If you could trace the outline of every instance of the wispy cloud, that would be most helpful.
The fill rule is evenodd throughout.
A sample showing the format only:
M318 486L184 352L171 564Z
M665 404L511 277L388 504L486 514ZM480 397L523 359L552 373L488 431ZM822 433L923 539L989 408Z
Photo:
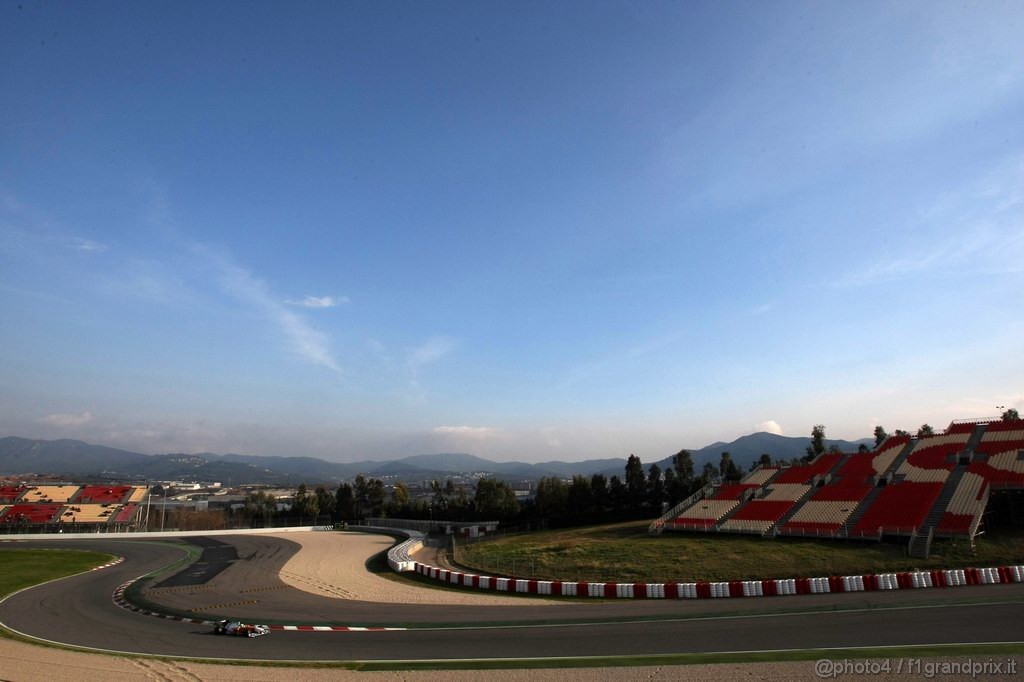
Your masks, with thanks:
M330 308L349 303L350 299L345 296L325 296L319 297L308 295L300 300L286 300L285 303L294 306L308 308Z
M109 247L105 244L84 238L75 237L68 240L65 244L66 247L77 251L98 253L107 251Z
M93 421L94 417L90 411L85 411L77 414L51 414L40 418L39 421L52 426L63 427L76 427L85 425Z
M1015 157L998 165L980 179L938 198L932 204L918 211L919 219L925 229L910 238L915 241L905 244L902 255L875 260L872 264L832 283L839 287L857 287L911 278L937 272L956 270L992 273L1018 273L1024 270L1024 158Z
M218 270L219 280L225 291L239 300L260 310L281 329L288 341L291 350L298 356L314 364L322 366L337 372L342 371L330 349L329 336L313 328L301 317L281 303L279 297L275 296L268 285L248 270L238 265L225 256L214 252L206 246L198 245L194 249Z
M941 269L948 269L969 261L976 255L988 250L994 243L995 235L981 233L953 236L940 243L913 253L880 260L876 263L844 278L836 280L836 285L840 287L865 286L908 278Z
M408 350L406 354L407 369L409 377L406 396L409 401L416 403L423 403L426 399L426 393L419 381L419 369L425 366L437 362L454 351L458 345L456 340L447 336L435 336L428 339L419 346Z
M408 358L409 364L414 368L433 363L441 359L455 350L458 344L456 340L447 336L435 336L430 338L421 345L409 351Z
M680 344L690 334L690 330L680 330L659 336L614 352L588 362L584 362L569 369L566 377L558 386L563 389L568 388L602 373L619 368L625 364Z

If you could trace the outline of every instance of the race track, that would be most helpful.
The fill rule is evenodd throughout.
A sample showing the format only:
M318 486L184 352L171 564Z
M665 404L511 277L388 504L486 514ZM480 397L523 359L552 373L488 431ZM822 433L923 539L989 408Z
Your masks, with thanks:
M0 604L0 624L31 637L100 650L205 658L300 660L401 660L597 656L957 643L1018 642L1024 639L1019 618L1024 584L949 589L726 600L688 600L561 601L537 606L525 598L512 605L389 604L320 596L282 582L279 573L299 545L279 536L218 536L215 548L223 556L238 556L219 570L197 564L178 574L177 583L162 576L146 595L180 608L184 602L227 607L202 609L203 617L230 615L253 621L407 626L412 629L388 632L275 632L257 640L214 636L208 627L142 615L116 606L110 596L120 584L160 568L184 556L185 550L176 543L102 538L86 541L16 543L0 546L0 551L33 546L97 549L125 556L124 563L23 591ZM204 569L212 576L201 583Z

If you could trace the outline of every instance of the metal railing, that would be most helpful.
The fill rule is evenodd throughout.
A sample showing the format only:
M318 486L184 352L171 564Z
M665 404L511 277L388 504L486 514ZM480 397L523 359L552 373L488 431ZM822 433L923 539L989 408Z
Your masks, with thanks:
M676 517L682 511L701 499L703 499L719 485L717 481L711 481L681 502L676 505L666 512L649 525L648 532L651 535L659 535L664 529L665 523L669 520Z
M986 485L983 494L981 504L978 505L977 510L969 528L968 534L972 548L975 546L975 538L986 508L987 508L991 491L991 485Z

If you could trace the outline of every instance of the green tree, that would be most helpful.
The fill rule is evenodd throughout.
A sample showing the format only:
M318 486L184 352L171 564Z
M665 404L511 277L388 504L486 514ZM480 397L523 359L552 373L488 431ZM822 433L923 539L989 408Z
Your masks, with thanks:
M343 521L355 521L358 517L354 493L351 485L346 483L339 486L335 494L336 502L336 510L339 519Z
M473 503L476 512L484 520L505 520L513 517L518 513L519 507L514 491L505 483L491 478L483 478L477 481Z
M399 480L391 489L391 499L388 505L388 515L392 517L401 516L409 516L410 506L409 486Z
M627 495L628 505L632 507L639 507L642 503L646 494L646 479L642 463L639 457L634 454L630 454L625 465L625 483L627 490Z
M714 480L718 477L718 469L710 462L706 462L702 470L702 472L697 482L697 488L701 487Z
M1003 422L1016 421L1020 421L1020 416L1017 409L1013 408L1008 408L1003 412L1001 417Z
M896 429L893 435L896 436L909 436L910 434L908 431L900 429Z
M742 473L732 459L730 452L722 452L719 467L719 475L724 480L738 480L742 477Z
M252 519L267 519L273 517L277 511L277 506L276 499L272 496L261 490L246 495L243 505L242 514L246 517Z
M826 451L826 447L824 442L825 438L825 429L824 425L817 424L812 428L811 443L806 450L807 454L805 460L812 460Z
M592 479L588 479L584 476L580 475L575 475L568 487L566 506L567 513L572 517L578 519L583 518L592 508Z
M371 516L375 517L379 517L383 516L386 497L386 491L383 482L379 479L373 478L368 482L367 501Z
M592 503L596 511L600 513L611 507L611 503L607 478L602 474L596 473L591 476L591 487Z
M308 494L306 484L302 482L298 487L291 506L291 515L303 518L316 517L319 512L318 502L316 496Z
M369 486L367 481L363 474L358 474L355 478L353 484L353 490L356 518L360 519L364 518L370 507L369 498Z
M665 496L670 507L674 506L680 502L683 498L680 492L680 487L676 478L675 470L670 466L663 473Z
M328 516L334 518L336 510L336 500L335 496L326 490L323 486L318 486L315 491L315 497L318 509L318 514L322 516Z
M609 480L608 491L608 496L610 504L613 510L620 511L626 508L629 498L627 487L617 475L613 475Z
M770 467L773 465L773 461L771 455L767 453L763 453L757 461L757 464L762 467Z
M918 438L934 436L934 429L929 424L925 423L919 429L917 433Z
M689 451L682 449L672 457L672 466L673 476L671 480L666 475L666 489L671 504L676 504L686 498L699 486L694 475L694 464Z
M675 477L679 485L688 492L693 485L694 477L694 465L691 454L688 450L682 449L672 457L672 465L675 472Z
M875 427L874 431L875 447L876 448L880 447L883 442L888 438L888 435L881 425Z
M656 513L660 514L662 505L665 500L666 492L661 470L658 464L654 463L649 466L647 481L647 497L648 503Z
M545 518L556 518L564 515L567 507L568 491L568 485L557 477L545 477L538 480L535 498L535 506L539 514Z

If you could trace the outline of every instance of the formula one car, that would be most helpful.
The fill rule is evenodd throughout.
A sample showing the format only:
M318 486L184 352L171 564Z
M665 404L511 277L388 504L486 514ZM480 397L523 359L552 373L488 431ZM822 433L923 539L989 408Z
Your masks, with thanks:
M221 635L243 636L251 638L261 636L269 633L270 629L267 625L249 624L242 623L238 621L222 620L215 624L214 634Z

